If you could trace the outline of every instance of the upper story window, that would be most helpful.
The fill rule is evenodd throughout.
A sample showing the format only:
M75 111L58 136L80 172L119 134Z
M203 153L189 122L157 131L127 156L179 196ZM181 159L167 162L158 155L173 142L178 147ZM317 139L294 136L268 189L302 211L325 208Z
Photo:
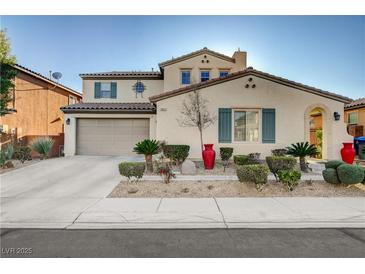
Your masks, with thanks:
M210 71L208 70L202 70L200 73L200 78L201 82L204 82L209 80L210 78Z
M97 98L117 98L117 83L115 82L95 82L95 90L94 97Z
M182 70L181 73L181 84L184 85L189 85L191 82L191 71L189 70Z
M356 112L349 112L348 115L348 121L346 121L350 124L357 124L358 122L358 113Z
M229 71L227 70L221 70L220 69L219 74L220 79L222 77L226 77L229 73Z
M101 83L101 96L99 97L104 98L111 98L111 83Z
M70 95L69 98L69 105L76 104L77 102L77 98L74 96Z

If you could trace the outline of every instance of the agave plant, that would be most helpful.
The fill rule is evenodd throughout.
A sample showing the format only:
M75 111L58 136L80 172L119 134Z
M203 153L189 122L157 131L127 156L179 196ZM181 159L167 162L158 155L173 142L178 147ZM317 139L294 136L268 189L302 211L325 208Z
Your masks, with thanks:
M308 170L307 164L305 158L307 156L314 156L318 154L318 152L317 147L312 144L307 143L309 142L301 142L299 143L293 144L292 143L290 147L287 147L287 154L291 155L295 157L299 157L300 163L300 169L305 172Z
M145 159L148 172L153 172L153 171L152 155L159 153L160 148L160 144L159 142L155 140L146 139L142 141L137 143L134 148L133 151L137 153L137 154L141 154L145 155Z
M49 152L53 146L54 142L55 141L51 138L47 137L40 137L42 138L37 138L37 139L33 141L32 146L31 144L32 149L40 154L42 159L48 158Z

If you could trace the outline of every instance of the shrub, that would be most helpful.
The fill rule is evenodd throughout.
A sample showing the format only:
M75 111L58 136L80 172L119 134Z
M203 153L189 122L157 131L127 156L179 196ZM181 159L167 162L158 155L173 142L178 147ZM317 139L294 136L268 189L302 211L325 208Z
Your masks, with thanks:
M121 175L127 177L129 181L137 181L142 178L145 170L145 164L142 162L121 162L119 165L119 171Z
M227 166L228 166L229 160L232 156L233 152L233 148L227 147L221 147L220 150L220 156L223 163L224 171L224 173Z
M256 187L259 191L263 185L267 183L267 178L269 171L269 170L266 166L262 165L239 165L236 170L238 178L240 182L254 182L256 185Z
M296 159L294 157L282 156L267 156L266 159L267 164L270 170L274 175L277 180L278 180L278 171L281 170L292 170L294 167L296 163Z
M38 152L41 156L42 159L47 158L48 158L49 152L53 146L54 142L54 141L52 138L48 137L42 137L34 140L31 146L34 151Z
M13 145L10 144L5 147L2 148L0 152L0 167L5 167L10 168L8 167L13 167L13 165L11 161L10 161L13 157L14 152L14 148Z
M334 184L338 184L340 183L337 172L335 168L326 168L326 169L322 171L322 173L324 180L328 183Z
M171 167L171 165L169 161L166 161L165 157L162 154L161 156L156 162L156 168L157 172L162 178L164 182L164 183L169 184L172 178L175 178L176 176Z
M172 160L173 161L179 166L185 161L189 154L190 146L188 145L164 145L163 148L163 152L164 156Z
M305 172L308 170L307 164L305 160L306 155L307 156L316 156L318 153L317 147L307 142L302 142L294 144L293 145L292 143L290 147L287 147L288 151L287 154L291 155L295 157L299 157L300 163L300 169Z
M337 167L341 165L342 164L344 164L344 162L340 160L332 160L325 163L325 168L328 169L328 168L337 169Z
M287 153L287 149L283 148L279 149L275 149L271 150L273 156L285 156Z
M363 181L364 177L364 172L363 168L357 165L343 164L337 168L338 177L341 183L348 184L355 184L360 183Z
M234 155L233 160L234 158L234 163L237 165L247 165L249 162L249 157L246 155Z
M14 155L15 159L19 160L22 164L23 163L27 160L31 160L31 149L27 146L19 146L17 147L16 147Z
M297 186L301 177L301 172L296 170L279 170L278 173L279 178L281 182L287 186L290 191L292 191L293 190L295 186Z
M261 154L259 153L249 153L248 155L249 159L248 163L251 164L258 164L260 163L260 159L259 159Z

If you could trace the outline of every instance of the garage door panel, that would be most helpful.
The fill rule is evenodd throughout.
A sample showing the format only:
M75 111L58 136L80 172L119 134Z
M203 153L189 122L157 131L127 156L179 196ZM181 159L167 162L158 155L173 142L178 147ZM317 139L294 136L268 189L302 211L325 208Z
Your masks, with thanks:
M77 122L77 142L76 146L77 154L92 155L119 155L134 156L133 148L136 142L149 138L149 119L83 119L79 118Z

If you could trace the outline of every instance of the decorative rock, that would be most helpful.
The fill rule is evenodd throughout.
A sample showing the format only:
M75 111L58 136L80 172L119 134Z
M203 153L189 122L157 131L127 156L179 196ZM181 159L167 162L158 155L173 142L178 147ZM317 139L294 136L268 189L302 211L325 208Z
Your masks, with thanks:
M194 162L190 160L185 160L182 165L181 169L181 173L185 175L195 175L197 171L196 167Z
M138 192L138 189L136 188L131 188L129 189L128 190L128 194L134 194Z

